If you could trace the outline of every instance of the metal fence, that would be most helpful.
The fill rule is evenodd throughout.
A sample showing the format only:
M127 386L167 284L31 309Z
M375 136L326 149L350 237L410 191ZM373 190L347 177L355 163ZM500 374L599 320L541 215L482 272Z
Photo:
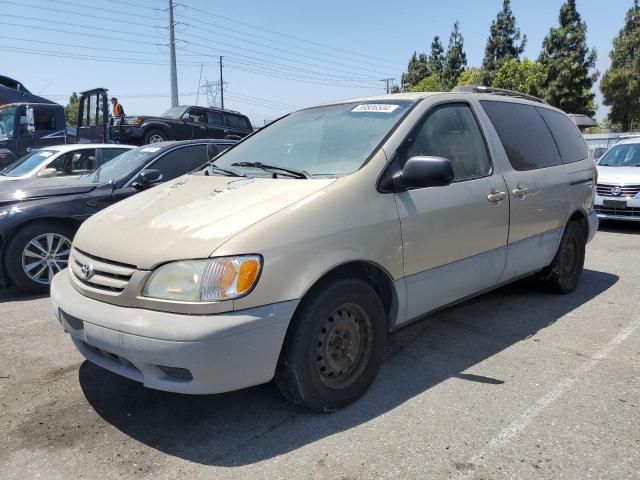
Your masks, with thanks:
M591 148L602 147L609 148L625 138L634 137L640 137L640 132L625 132L623 133L613 133L591 134L585 134L583 135L587 144Z

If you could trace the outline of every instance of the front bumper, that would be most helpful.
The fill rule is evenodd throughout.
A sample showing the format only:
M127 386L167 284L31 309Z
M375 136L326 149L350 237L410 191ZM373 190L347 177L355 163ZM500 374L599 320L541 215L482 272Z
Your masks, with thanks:
M151 388L179 393L198 394L221 393L267 382L272 379L289 322L298 304L297 300L289 301L241 311L212 315L185 315L122 307L101 302L83 296L71 285L68 272L64 271L54 278L51 287L51 297L56 317L70 336L80 353L93 363L128 378L138 381Z
M136 143L142 140L144 135L144 131L142 128L128 125L119 125L110 127L110 136L111 140L117 143Z
M608 197L596 195L594 205L597 214L600 219L607 219L640 222L640 199L636 198L616 197ZM609 203L607 206L603 206L605 201ZM619 207L615 203L620 203Z

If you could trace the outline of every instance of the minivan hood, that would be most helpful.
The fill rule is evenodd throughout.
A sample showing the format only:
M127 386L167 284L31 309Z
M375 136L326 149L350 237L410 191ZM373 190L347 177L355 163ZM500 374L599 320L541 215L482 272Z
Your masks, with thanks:
M597 165L598 175L598 183L617 184L640 184L640 167L612 167Z
M151 269L159 264L173 260L207 258L225 241L276 212L305 198L329 185L335 179L313 179L309 180L208 176L198 175L189 175L137 195L104 210L85 222L74 239L74 247L94 256L135 266L141 269ZM260 245L256 242L255 251L238 253L259 253Z

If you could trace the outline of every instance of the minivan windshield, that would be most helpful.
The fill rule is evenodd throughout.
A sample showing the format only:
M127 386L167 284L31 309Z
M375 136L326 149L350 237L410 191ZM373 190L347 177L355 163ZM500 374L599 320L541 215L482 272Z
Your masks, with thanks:
M306 172L311 176L341 176L350 174L358 170L409 109L413 102L388 100L341 104L311 108L295 112L259 131L216 159L216 166L223 168L234 168L255 176L272 176L274 172L268 172L261 168L247 165L257 163L274 167L282 167Z
M44 162L46 162L54 156L58 152L51 150L39 150L28 153L1 172L2 176L14 177L18 177L26 175L33 172L36 169Z
M161 149L161 147L143 146L125 152L119 155L112 160L103 165L91 173L81 177L81 181L85 183L106 183L123 178L150 161Z
M623 167L631 167L633 166L640 167L640 143L634 144L618 144L613 147L602 157L598 163L600 166Z

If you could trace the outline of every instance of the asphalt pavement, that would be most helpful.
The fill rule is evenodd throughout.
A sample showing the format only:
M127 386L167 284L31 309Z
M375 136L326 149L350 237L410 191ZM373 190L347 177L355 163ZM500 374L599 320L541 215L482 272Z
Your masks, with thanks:
M48 297L25 297L11 291L0 292L0 479L152 478L156 480L181 478L210 479L375 479L379 478L528 479L640 479L640 225L606 224L588 247L585 273L577 291L565 297L544 293L533 280L525 280L438 313L391 336L384 366L370 391L352 406L331 415L311 414L286 404L273 384L215 396L186 396L150 390L84 361L53 317Z

